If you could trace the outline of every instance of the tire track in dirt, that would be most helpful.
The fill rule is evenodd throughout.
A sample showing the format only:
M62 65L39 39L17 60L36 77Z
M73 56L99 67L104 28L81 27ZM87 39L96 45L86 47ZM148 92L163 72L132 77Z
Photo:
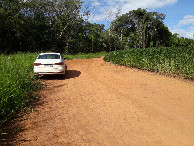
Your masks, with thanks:
M45 83L47 87L40 93L44 104L36 108L34 112L26 116L22 122L24 126L24 130L20 132L17 139L13 144L28 145L154 145L167 145L180 146L185 145L190 146L194 145L194 87L192 83L187 83L183 81L159 75L154 75L149 73L107 63L104 62L102 57L97 59L73 60L67 61L68 69L65 81L56 77L46 78Z

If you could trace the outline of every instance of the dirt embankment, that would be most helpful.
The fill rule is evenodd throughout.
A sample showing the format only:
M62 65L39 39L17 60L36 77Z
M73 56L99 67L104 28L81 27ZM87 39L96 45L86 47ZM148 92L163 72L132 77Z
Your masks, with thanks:
M24 129L19 134L14 144L27 145L123 145L136 145L140 146L149 145L157 146L155 145L194 146L194 88L193 84L176 79L166 77L159 75L155 75L150 73L113 65L104 62L102 58L97 59L75 60L67 61L68 69L65 81L56 77L47 78L45 84L48 86L41 92L43 105L35 108L33 113L28 114L21 123L24 125Z

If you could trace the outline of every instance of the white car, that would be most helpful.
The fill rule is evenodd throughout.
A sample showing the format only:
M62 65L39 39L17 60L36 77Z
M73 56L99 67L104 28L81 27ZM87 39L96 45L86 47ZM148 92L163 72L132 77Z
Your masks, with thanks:
M64 75L66 71L67 67L64 60L65 58L63 59L60 53L41 53L37 58L34 63L34 73L39 75L56 74L60 74Z

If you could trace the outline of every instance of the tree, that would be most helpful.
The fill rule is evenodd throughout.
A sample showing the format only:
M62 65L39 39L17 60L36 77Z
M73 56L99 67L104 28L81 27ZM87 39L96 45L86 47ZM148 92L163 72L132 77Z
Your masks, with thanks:
M31 17L40 21L45 21L48 30L50 34L49 39L52 45L51 48L57 49L58 48L61 52L63 48L59 45L63 42L66 46L68 48L69 43L68 41L73 32L75 23L77 23L80 19L80 11L82 2L79 0L29 0L28 2L33 4L33 7L27 10L25 13L31 13Z
M78 31L76 36L78 36L79 37L75 37L74 45L75 47L75 44L79 43L79 47L83 49L81 50L79 51L81 52L92 53L104 50L103 42L104 40L103 35L102 35L104 31L104 25L102 24L98 24L94 23L94 24L87 21L85 21L80 27L80 29Z
M80 15L80 11L82 2L79 0L4 0L0 5L0 17L2 21L0 23L1 30L0 40L1 42L0 47L11 52L20 50L21 51L28 51L49 50L54 49L61 52L65 49L63 48L68 48L70 37L76 33L74 27L82 21L82 16Z
M194 46L194 40L189 38L179 37L178 38L179 34L176 33L172 35L170 41L170 46L173 47L183 47Z
M165 19L165 15L157 12L149 12L148 13L146 9L140 9L139 7L139 9L131 11L119 17L115 20L112 22L112 26L117 33L117 34L122 35L128 40L124 40L130 45L129 47L141 48L145 48L150 46L151 42L154 46L165 45L166 40L170 39L171 34L167 27L163 24L163 20Z
M0 48L1 48L0 52L11 52L15 51L15 47L16 49L18 45L17 43L18 41L17 37L17 33L18 31L16 26L19 22L18 19L20 12L21 7L22 5L22 1L20 0L3 0L5 1L1 1L0 6L0 42Z
M106 20L108 24L109 28L108 29L108 35L106 35L107 33L106 31L105 35L108 39L109 52L112 51L112 50L114 47L113 41L114 42L117 40L119 40L119 36L115 33L114 29L114 25L113 25L115 21L110 22L112 21L111 20L116 18L116 20L119 16L121 11L121 7L118 7L116 12L114 13L111 9L107 9L106 12L106 18L107 16Z

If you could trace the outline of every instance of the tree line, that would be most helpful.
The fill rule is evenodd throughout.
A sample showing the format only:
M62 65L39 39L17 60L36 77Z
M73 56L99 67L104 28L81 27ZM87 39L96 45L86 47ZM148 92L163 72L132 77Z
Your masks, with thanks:
M67 53L71 54L80 52L89 53L104 51L109 51L130 48L142 48L162 46L166 47L177 46L194 46L194 40L187 38L181 38L176 34L172 34L164 23L165 15L157 12L149 12L145 9L139 9L131 11L118 17L112 21L108 29L105 29L105 24L97 24L89 22L86 18L89 13L88 11L82 12L82 0L0 0L0 53L12 53L20 51L23 52L51 51Z

